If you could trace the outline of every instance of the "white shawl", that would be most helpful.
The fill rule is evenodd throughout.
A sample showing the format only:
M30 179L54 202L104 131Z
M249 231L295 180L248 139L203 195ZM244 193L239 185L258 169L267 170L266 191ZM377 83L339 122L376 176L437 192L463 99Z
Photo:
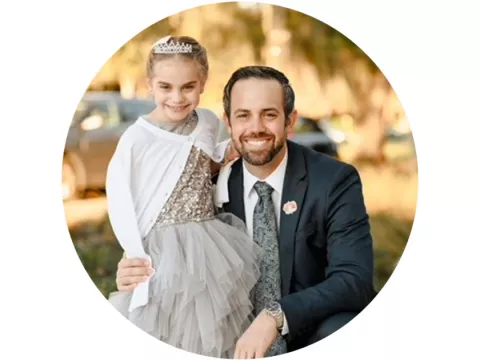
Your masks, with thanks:
M161 129L153 125L141 117L123 133L107 169L106 187L109 219L116 237L128 258L150 258L145 252L141 241L149 232L155 223L161 210L168 199L182 173L193 145L201 149L216 162L222 162L229 140L216 144L220 121L212 111L205 109L197 109L199 120L195 129L189 136L175 134ZM146 304L148 300L148 280L138 285L133 294L129 311Z

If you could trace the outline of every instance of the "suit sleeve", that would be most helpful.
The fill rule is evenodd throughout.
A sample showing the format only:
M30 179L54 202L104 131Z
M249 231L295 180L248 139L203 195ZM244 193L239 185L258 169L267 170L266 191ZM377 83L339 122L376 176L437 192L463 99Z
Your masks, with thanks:
M284 297L280 301L288 322L289 336L294 337L306 329L318 325L329 316L339 312L349 311L356 312L362 311L374 297L373 274L374 270L373 261L373 243L370 231L369 219L365 207L361 181L358 173L352 165L344 165L337 173L328 194L325 212L326 219L320 219L325 225L327 248L327 267L324 281L316 285L296 293L290 294Z

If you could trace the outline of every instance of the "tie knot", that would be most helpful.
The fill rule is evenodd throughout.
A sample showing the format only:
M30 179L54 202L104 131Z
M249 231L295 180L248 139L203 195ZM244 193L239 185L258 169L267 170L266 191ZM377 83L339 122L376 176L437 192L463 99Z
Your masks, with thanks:
M269 183L257 181L254 185L254 187L258 195L262 198L271 196L272 193L274 189L268 184Z

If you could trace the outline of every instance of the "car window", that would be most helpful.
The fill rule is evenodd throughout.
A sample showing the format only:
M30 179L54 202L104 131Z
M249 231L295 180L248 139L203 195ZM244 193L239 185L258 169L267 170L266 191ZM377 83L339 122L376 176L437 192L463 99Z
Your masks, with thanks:
M77 107L72 123L77 123L82 121L88 117L98 115L102 117L103 121L103 127L108 127L116 125L118 122L118 116L116 112L116 107L114 101L104 100L87 100L83 99Z
M82 120L88 116L89 106L87 105L89 105L87 101L82 100L78 105L72 120L72 124L80 122Z
M149 113L155 109L155 104L153 101L146 99L122 99L119 104L119 109L121 117L121 121L125 122L137 120L139 116L145 115Z

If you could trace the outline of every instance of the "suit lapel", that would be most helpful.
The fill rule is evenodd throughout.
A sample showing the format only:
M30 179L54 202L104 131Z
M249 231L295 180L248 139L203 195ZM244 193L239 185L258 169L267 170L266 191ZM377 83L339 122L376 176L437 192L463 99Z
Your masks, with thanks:
M244 202L243 179L243 171L242 160L240 159L233 164L229 178L228 186L229 198L230 199L228 204L225 204L225 209L233 214L245 222L245 211Z
M280 220L280 233L279 237L280 255L280 263L282 283L282 296L288 294L290 286L293 269L295 240L295 236L307 186L305 160L300 148L288 141L288 158L281 203L280 208L281 213ZM298 208L293 213L288 214L282 209L287 202L294 202Z

